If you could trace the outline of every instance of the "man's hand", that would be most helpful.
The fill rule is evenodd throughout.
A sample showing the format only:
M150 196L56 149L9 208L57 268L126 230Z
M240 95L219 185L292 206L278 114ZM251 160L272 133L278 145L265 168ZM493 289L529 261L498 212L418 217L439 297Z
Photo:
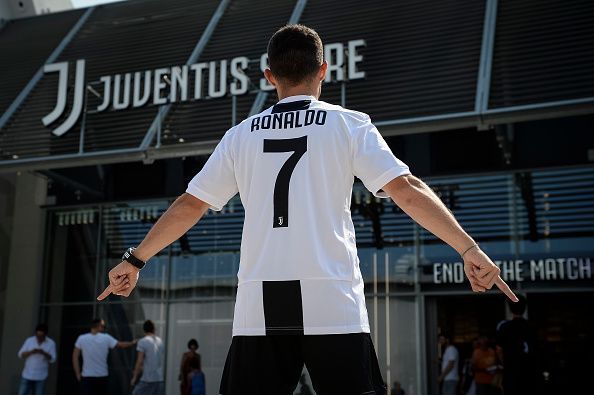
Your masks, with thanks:
M477 246L467 251L464 255L464 270L470 282L473 292L483 292L495 285L508 297L514 302L518 301L517 297L505 282L499 277L500 270L482 250Z
M51 360L51 355L43 350L44 349L35 349L34 351L37 353L42 354L46 359Z
M139 269L126 261L123 261L116 266L109 272L108 276L110 283L102 293L96 298L101 301L111 294L128 297L136 285L139 277Z

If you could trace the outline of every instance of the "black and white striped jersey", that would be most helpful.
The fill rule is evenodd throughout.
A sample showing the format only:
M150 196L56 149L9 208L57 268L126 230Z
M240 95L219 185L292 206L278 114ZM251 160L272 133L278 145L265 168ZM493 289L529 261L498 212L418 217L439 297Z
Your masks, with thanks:
M238 191L245 210L245 218L241 247L238 289L234 316L233 335L300 334L329 334L370 332L356 247L355 233L350 211L352 188L355 176L361 179L369 191L384 198L381 188L394 178L409 173L408 167L395 157L367 115L323 102L312 96L291 96L257 115L248 118L226 133L201 171L189 183L187 192L209 204L215 210L220 210Z

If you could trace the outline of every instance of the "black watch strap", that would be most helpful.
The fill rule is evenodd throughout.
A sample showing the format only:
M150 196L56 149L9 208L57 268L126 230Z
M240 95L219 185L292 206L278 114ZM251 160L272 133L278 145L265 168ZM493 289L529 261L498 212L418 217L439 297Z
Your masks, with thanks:
M146 264L146 262L139 259L133 255L133 251L136 249L133 247L131 247L123 254L122 259L128 262L139 269L142 269Z

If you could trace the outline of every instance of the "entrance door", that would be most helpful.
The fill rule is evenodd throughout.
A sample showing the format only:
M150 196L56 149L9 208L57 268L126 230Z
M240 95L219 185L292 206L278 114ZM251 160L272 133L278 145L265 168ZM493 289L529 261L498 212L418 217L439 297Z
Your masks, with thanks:
M497 325L505 319L505 299L498 295L483 294L485 295L460 295L428 297L426 302L427 344L428 364L427 368L429 387L429 394L438 395L440 388L437 379L441 369L440 358L443 352L438 345L438 334L445 334L449 336L452 343L458 350L459 356L458 372L460 393L465 393L470 382L464 375L464 365L469 362L474 348L473 344L479 336L486 336L491 346L495 347Z

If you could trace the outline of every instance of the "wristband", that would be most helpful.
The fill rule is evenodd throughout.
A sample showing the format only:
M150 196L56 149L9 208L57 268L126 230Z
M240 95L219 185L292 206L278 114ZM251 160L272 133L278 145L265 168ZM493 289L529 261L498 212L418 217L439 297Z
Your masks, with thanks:
M474 244L465 250L461 255L462 258L464 258L464 255L473 248L477 248L479 247L478 244L474 243L476 244Z
M142 269L146 264L146 262L139 259L133 255L133 251L135 250L135 247L131 247L122 255L122 260L128 262L134 266L139 269Z

